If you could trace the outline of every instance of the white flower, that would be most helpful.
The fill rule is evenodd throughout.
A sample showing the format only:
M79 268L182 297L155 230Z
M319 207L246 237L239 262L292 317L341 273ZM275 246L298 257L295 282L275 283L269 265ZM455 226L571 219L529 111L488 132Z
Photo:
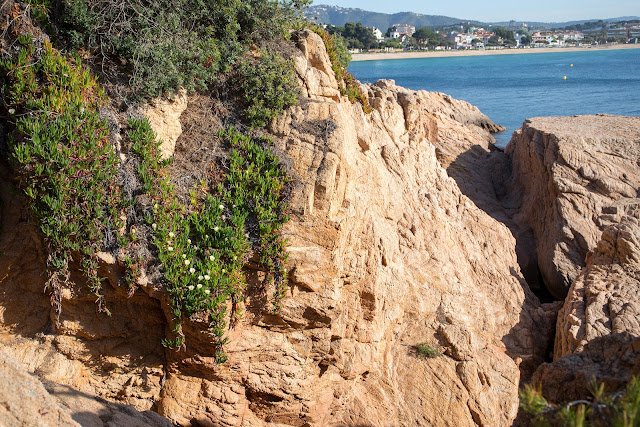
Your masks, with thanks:
M198 280L203 280L203 276L201 275L199 275L198 278Z
M218 232L219 228L220 227L216 226L213 228L214 232Z
M210 255L209 257L210 261L214 261L215 258L214 255Z
M189 269L189 271L191 274L195 273L195 267L194 269L193 267Z
M220 204L219 207L220 210L223 210L224 209L224 205L222 204Z
M187 243L190 244L192 243L191 239L187 239Z
M170 238L173 238L175 236L173 232L169 232L169 234L168 234Z
M158 224L154 223L151 225L152 229L156 230L157 226L157 225Z
M188 259L184 261L184 263L187 267L190 263L190 259L189 261Z
M194 286L193 285L189 285L188 288L188 290L192 291L194 290Z
M198 283L197 285L197 289L201 289L202 288L202 284Z
M15 112L16 110L12 108L8 110L9 114L15 114Z
M205 294L209 295L210 294L210 290L208 289L206 289L205 292Z
M167 246L169 247L167 248L169 252L171 252L175 249L171 246Z
M204 278L207 282L208 281L210 280L210 276L209 275L205 275Z
M222 273L225 274L226 273L226 269L222 269Z
M182 254L182 258L185 259L186 259L186 254Z

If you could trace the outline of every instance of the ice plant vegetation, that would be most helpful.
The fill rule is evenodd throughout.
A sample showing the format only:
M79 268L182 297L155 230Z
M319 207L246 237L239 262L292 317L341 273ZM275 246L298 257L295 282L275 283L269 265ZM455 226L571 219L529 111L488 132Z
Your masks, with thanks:
M287 220L282 193L288 178L281 169L277 158L267 150L270 140L264 139L258 141L230 129L219 134L222 143L228 144L231 151L229 159L230 169L223 183L203 183L203 187L212 189L201 196L192 193L192 204L186 205L179 202L160 156L158 145L148 122L144 120L131 120L128 136L134 153L140 158L138 170L144 188L149 189L151 198L157 201L147 214L148 222L154 232L154 242L171 302L175 337L165 340L165 346L180 347L185 343L181 325L184 319L206 316L217 351L218 361L225 361L223 349L226 339L224 335L228 317L235 315L238 302L242 301L245 278L242 268L249 258L251 249L259 254L259 262L266 272L265 289L273 288L272 307L277 308L286 288L286 258L285 243L280 234L281 227Z
M100 310L108 311L103 302L96 253L103 247L116 245L119 238L124 239L118 232L123 228L122 211L129 202L122 196L117 174L118 160L108 138L107 123L99 118L98 109L105 101L104 93L89 72L81 66L79 60L72 61L59 53L48 43L36 43L28 36L19 36L20 47L16 57L3 59L0 66L7 82L6 101L13 113L10 119L15 127L8 141L9 158L18 176L20 186L30 201L31 211L43 234L49 253L47 263L49 274L47 285L51 293L52 302L59 315L62 289L70 284L69 263L79 261ZM135 227L130 235L135 238Z

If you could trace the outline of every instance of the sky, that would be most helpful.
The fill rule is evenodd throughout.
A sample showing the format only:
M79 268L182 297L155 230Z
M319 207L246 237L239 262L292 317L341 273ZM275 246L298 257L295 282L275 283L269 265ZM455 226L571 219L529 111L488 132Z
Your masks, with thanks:
M522 21L563 22L577 20L604 19L625 16L640 16L640 0L531 0L527 1L519 0L492 0L488 1L468 0L446 1L397 0L393 1L385 0L314 0L314 5L326 4L352 8L358 8L374 12L393 13L409 11L429 15L441 15L464 19L492 22L515 20Z

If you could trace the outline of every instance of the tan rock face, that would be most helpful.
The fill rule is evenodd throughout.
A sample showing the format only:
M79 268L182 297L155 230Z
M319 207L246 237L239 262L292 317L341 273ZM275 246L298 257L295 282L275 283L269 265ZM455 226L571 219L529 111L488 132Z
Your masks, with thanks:
M585 255L595 248L604 227L595 220L616 201L637 198L640 190L640 177L638 159L640 155L640 118L605 116L593 116L537 118L527 120L522 129L516 131L505 151L512 159L513 171L513 181L511 191L513 200L519 199L514 208L519 212L514 219L525 229L530 227L537 240L537 254L539 266L546 285L555 296L564 298L574 279L585 265Z
M107 303L115 314L110 318L96 314L92 300L80 286L64 303L61 329L54 335L34 335L49 329L46 295L41 294L43 255L33 255L33 273L25 284L20 271L26 267L19 255L1 259L0 304L5 330L3 337L20 361L31 361L30 370L44 369L45 359L56 361L46 376L66 378L66 384L147 409L152 406L178 424L225 425L466 425L510 426L518 408L519 367L530 370L541 362L549 328L549 316L528 289L517 264L514 239L507 228L478 208L446 173L433 145L460 139L469 144L487 146L491 121L469 106L442 95L407 91L386 80L365 88L375 111L369 115L340 97L322 45L314 33L303 33L297 41L302 51L294 60L306 97L270 125L277 149L288 159L296 185L290 200L291 220L286 227L290 256L290 290L277 316L264 310L263 302L250 291L261 272L248 272L249 292L242 320L229 332L228 363L216 366L202 324L186 323L184 329L189 347L183 352L165 351L158 345L167 325L163 311L163 296L149 284L128 300L119 284L122 273L114 266L105 265ZM39 244L37 237L8 238L4 232L1 250L29 253ZM425 341L443 353L432 360L417 357L414 346ZM42 308L22 320L12 301L22 298L25 304ZM15 227L29 228L19 216L14 219Z
M108 402L93 395L86 394L65 386L48 381L44 384L34 375L29 373L19 362L0 351L0 421L3 426L65 426L101 427L106 425L140 427L146 426L169 427L173 425L170 421L151 411L139 412L132 407Z
M182 132L182 127L179 119L181 114L186 110L188 102L188 98L186 90L181 90L175 94L171 100L161 98L153 100L142 108L142 113L148 120L157 137L157 141L161 141L160 150L163 158L166 159L172 157L174 152L176 143Z
M609 392L622 389L633 375L640 374L640 244L640 200L625 206L618 206L617 223L604 229L601 238L593 252L588 255L586 268L579 274L570 289L565 303L558 316L554 363L541 365L533 380L541 383L546 396L557 401L583 398L589 396L589 382L594 379L605 384ZM606 221L611 221L613 215L607 215Z

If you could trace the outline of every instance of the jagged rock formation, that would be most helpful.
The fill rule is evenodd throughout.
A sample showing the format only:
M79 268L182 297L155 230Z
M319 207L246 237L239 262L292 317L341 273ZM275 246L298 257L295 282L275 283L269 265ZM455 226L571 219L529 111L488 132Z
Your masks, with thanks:
M149 282L128 299L120 281L124 272L110 257L103 257L106 303L114 314L110 318L97 314L91 297L81 285L64 295L60 328L53 327L48 297L43 293L45 252L7 178L1 180L5 227L16 232L0 235L0 316L4 348L44 378L146 410L152 407L176 423L211 425L481 425L510 426L518 408L519 368L530 371L542 362L553 316L542 308L521 275L510 231L466 198L441 164L447 140L485 146L496 126L474 108L444 95L407 91L387 81L364 87L374 109L370 115L341 97L322 42L314 33L304 32L298 37L299 52L294 59L304 99L273 123L270 130L297 183L290 200L291 219L286 229L291 268L290 292L277 315L265 311L258 292L250 292L261 272L251 271L243 318L229 332L228 363L216 366L202 323L185 323L188 350L179 352L162 349L160 342L169 326L166 320L166 296ZM443 351L443 356L427 360L416 357L413 346L424 341ZM187 150L190 142L178 139L179 150Z
M506 150L513 167L509 191L502 200L507 212L515 212L514 222L524 229L532 227L540 268L549 289L557 296L568 294L558 314L553 362L541 365L533 375L532 382L541 384L544 396L555 403L590 397L589 385L593 380L604 383L607 391L611 392L623 389L632 376L640 373L639 309L640 305L640 198L640 175L638 169L640 154L640 118L598 115L590 116L536 118L527 120L522 129L516 131Z
M585 265L585 255L594 249L603 230L603 224L597 220L600 214L605 214L616 201L633 200L640 194L640 175L638 171L640 152L640 118L598 115L591 116L536 118L527 120L522 129L516 131L505 152L512 160L511 211L518 213L513 217L523 230L530 228L537 241L537 261L546 286L556 297L564 298L574 279Z
M587 255L586 266L577 276L559 313L553 363L541 365L532 380L542 385L545 396L554 401L574 400L590 396L589 385L593 379L604 384L609 392L623 389L632 376L640 374L640 202L637 198L635 203L619 204L600 219L604 223L614 223L605 228L595 250Z

